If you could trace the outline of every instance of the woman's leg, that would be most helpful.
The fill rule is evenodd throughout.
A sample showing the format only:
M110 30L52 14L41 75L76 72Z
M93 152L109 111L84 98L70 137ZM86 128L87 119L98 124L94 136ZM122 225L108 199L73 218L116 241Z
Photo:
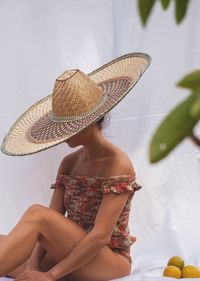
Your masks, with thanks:
M3 238L0 245L0 276L8 272L14 268L15 268L24 262L31 254L34 248L38 238L39 234L39 232L37 226L29 221L25 222L20 221L13 229L10 233Z
M54 262L56 263L65 258L79 241L87 234L84 230L67 218L52 209L39 205L34 205L28 209L14 229L4 238L4 243L0 247L0 276L12 270L26 260L31 253L37 241L43 246L53 259ZM85 280L89 281L114 279L129 274L131 267L127 260L107 247L104 247L88 264L73 272L70 276L75 280ZM8 263L2 263L5 259Z
M39 270L43 272L49 271L52 267L56 265L57 264L53 261L51 256L47 253L46 254L39 267ZM21 274L26 268L26 266L28 259L24 261L24 262L14 269L11 271L7 273L5 277L8 277L13 278L17 277L17 275ZM66 277L58 280L59 281L72 281L72 279L66 279ZM1 244L1 240L7 235L0 235L0 242Z
M28 260L28 259L26 260L16 268L7 274L9 277L14 278L19 274L23 272L25 270L26 264ZM0 235L0 244L2 243L1 242L6 235ZM1 244L0 246L0 250L1 248Z
M16 277L17 275L25 270L26 262L28 261L26 261L24 262L19 266L18 266L15 271L14 269L12 273L11 271L11 276L9 272L8 275L11 277ZM6 238L6 235L0 235L0 244L1 244L1 240L2 241L5 236ZM0 246L1 249L1 245Z

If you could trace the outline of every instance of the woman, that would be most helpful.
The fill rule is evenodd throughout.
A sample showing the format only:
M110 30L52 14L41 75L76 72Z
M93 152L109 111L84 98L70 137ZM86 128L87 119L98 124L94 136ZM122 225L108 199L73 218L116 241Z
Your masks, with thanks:
M55 189L49 208L37 204L29 207L13 230L8 235L1 237L0 250L0 276L7 275L16 278L13 280L36 281L68 280L105 281L121 277L130 274L131 268L130 246L135 242L135 237L130 235L128 225L131 199L133 198L134 192L140 188L136 181L135 171L127 155L105 138L102 132L102 124L103 116L129 92L149 64L149 56L142 54L127 54L107 64L88 75L78 70L67 71L57 78L52 95L42 100L28 110L12 127L2 146L2 152L13 155L23 155L37 152L62 142L66 142L69 147L83 146L64 158L59 166L56 182L51 187ZM67 210L67 217L63 216Z

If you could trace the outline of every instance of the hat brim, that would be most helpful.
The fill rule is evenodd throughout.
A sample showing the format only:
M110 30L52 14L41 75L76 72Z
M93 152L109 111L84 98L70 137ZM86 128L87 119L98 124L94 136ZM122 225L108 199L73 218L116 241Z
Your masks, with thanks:
M42 151L59 144L70 138L97 121L101 118L121 101L135 85L149 65L151 60L148 54L140 53L132 53L120 57L108 63L88 74L92 80L102 87L103 93L103 97L102 101L91 113L76 120L56 121L51 118L52 110L52 94L46 97L33 105L14 123L4 140L1 147L1 151L6 154L16 156L20 156L27 155Z

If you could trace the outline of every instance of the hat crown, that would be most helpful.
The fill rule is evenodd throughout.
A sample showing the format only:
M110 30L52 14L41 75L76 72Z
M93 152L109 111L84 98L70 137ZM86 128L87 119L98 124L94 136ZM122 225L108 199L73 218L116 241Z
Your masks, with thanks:
M52 111L54 117L60 119L75 118L82 115L86 114L92 110L99 102L102 96L102 89L87 75L78 69L73 69L75 70L70 70L66 71L56 79L54 86L52 97Z

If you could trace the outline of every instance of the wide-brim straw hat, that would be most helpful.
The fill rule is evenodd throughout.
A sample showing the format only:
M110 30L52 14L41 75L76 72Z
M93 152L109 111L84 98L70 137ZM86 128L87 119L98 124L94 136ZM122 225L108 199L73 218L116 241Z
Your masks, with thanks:
M55 82L52 94L47 96L30 107L14 124L8 133L5 137L1 147L2 152L9 155L26 155L35 153L46 149L52 147L65 141L83 130L100 119L124 98L137 82L149 65L151 60L148 54L140 53L131 53L120 57L108 63L88 74L85 74L81 71L77 69L66 71L57 78Z

